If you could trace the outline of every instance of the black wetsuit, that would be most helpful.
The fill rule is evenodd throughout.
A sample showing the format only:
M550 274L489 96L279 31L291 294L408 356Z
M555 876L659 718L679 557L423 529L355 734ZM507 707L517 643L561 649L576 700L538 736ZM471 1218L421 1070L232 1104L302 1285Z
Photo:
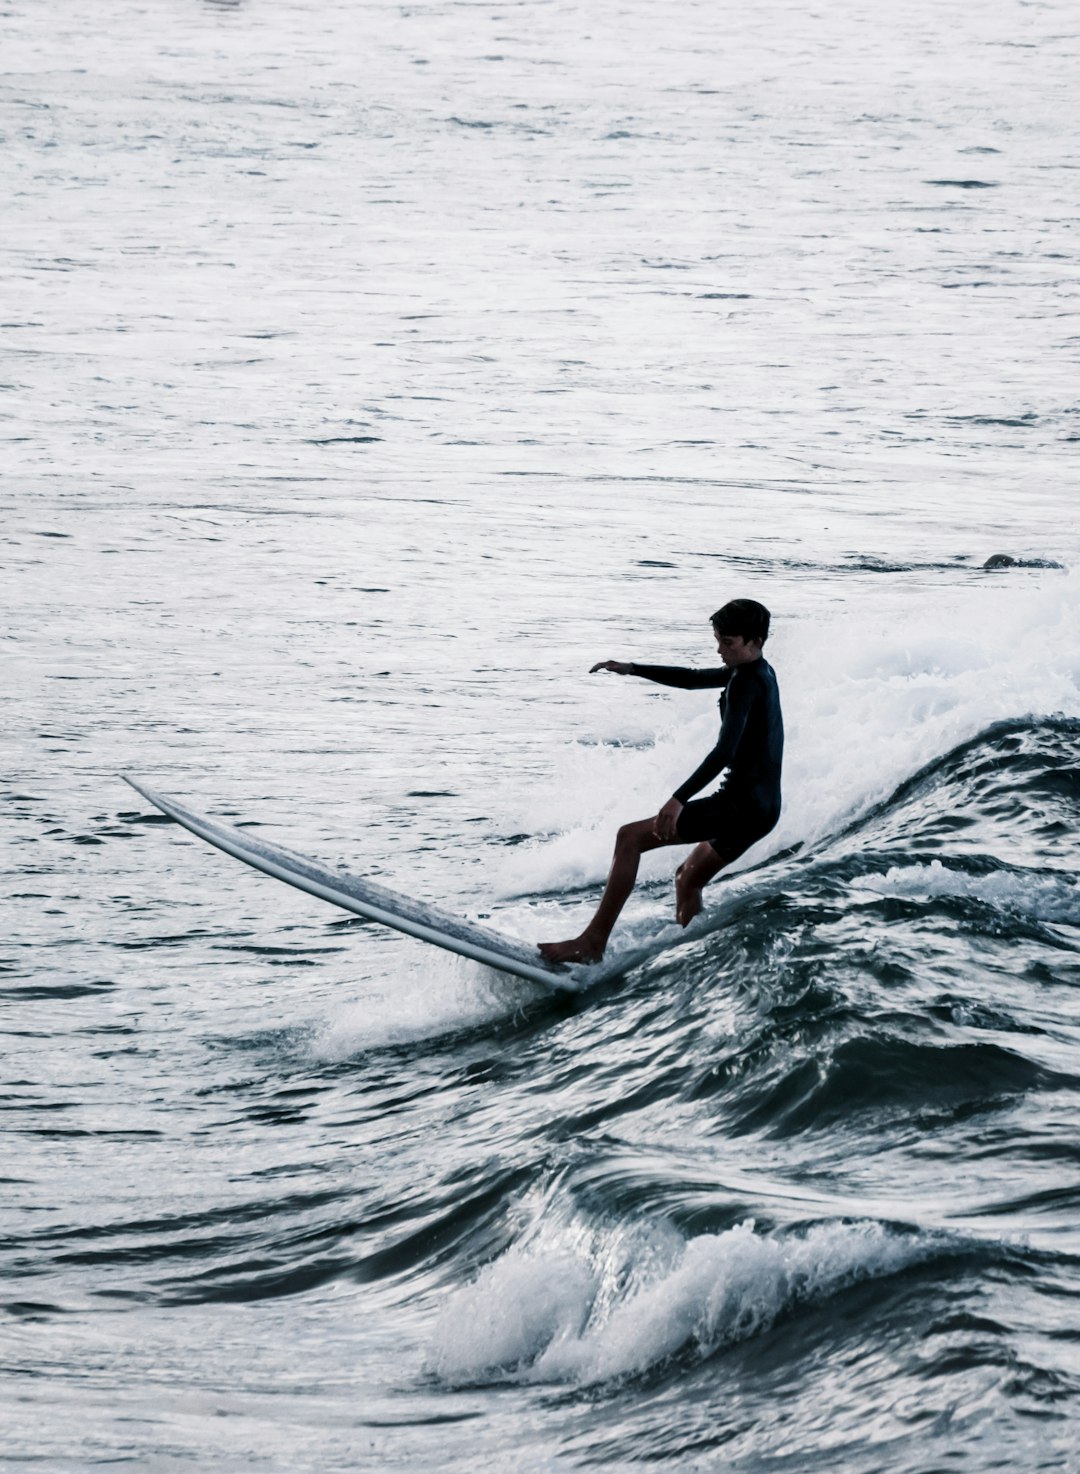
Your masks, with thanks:
M720 699L721 727L716 746L673 796L684 805L677 824L678 837L692 843L706 839L728 864L773 829L780 815L783 724L776 676L768 662L761 658L735 668L723 667L704 670L633 664L630 673L654 682L683 689L725 688ZM720 790L704 799L693 801L693 796L726 769L729 775Z

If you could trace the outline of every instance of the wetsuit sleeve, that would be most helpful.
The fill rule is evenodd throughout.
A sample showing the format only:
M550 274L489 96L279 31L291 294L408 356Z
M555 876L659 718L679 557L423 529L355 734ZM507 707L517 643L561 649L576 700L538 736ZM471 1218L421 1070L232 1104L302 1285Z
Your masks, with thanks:
M727 686L733 672L728 667L700 670L686 668L630 663L630 674L659 684L682 689L707 689Z
M749 680L740 680L733 685L727 697L727 705L717 744L695 771L672 795L683 805L732 763L747 723L757 691L755 683Z

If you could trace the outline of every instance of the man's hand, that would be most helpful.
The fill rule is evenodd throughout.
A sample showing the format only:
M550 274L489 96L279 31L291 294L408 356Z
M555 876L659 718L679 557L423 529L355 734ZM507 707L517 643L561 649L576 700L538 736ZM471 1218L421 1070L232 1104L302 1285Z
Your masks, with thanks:
M672 796L657 814L653 827L654 838L666 842L673 842L677 840L677 823L684 805L677 799Z
M590 670L590 674L602 671L608 671L620 675L627 675L631 673L631 663L612 660L607 660L596 663Z

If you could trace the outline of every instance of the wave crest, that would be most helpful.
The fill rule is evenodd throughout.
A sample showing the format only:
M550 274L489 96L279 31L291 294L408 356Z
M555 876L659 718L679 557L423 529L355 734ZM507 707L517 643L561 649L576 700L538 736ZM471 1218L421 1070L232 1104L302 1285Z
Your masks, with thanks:
M428 1369L442 1380L457 1385L510 1381L589 1385L646 1373L682 1353L703 1359L724 1346L761 1333L799 1306L819 1302L859 1282L885 1277L957 1247L945 1234L903 1233L872 1220L816 1224L801 1232L758 1233L749 1219L724 1232L696 1236L663 1257L655 1271L641 1279L624 1269L620 1279L627 1288L603 1294L602 1254L586 1256L561 1249L513 1248L446 1303L433 1336Z

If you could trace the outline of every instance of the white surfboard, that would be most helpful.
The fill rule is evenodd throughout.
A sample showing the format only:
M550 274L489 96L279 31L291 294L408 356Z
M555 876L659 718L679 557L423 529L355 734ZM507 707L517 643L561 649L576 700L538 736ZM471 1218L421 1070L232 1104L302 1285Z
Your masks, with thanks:
M547 963L533 946L416 900L404 897L369 880L323 866L320 862L203 816L127 776L125 780L155 807L200 838L246 864L292 886L366 918L439 947L557 991L577 991L582 983L575 980L576 968Z

